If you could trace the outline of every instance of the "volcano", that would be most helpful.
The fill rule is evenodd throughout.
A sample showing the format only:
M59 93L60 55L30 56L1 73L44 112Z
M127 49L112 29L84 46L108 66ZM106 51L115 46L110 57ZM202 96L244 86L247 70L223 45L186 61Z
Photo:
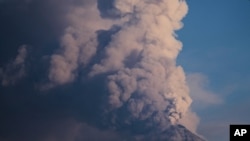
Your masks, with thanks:
M154 135L148 135L152 137L145 137L148 138L144 141L206 141L206 140L200 137L194 133L193 133L190 131L185 127L181 125L172 125L166 130L160 134Z

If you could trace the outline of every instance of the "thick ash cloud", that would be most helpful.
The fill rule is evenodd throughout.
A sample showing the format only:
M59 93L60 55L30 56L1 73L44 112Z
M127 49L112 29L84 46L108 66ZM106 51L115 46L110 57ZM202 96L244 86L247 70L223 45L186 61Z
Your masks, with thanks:
M146 141L174 140L183 138L185 140L202 140L179 124L184 125L195 133L195 126L197 122L197 118L190 108L191 100L186 82L185 74L181 66L176 66L176 58L182 47L182 43L175 38L175 31L182 27L181 19L186 15L188 9L185 1L173 0L163 0L159 1L153 0L146 1L138 0L127 1L117 0L94 1L88 0L46 0L42 2L38 0L26 1L11 0L13 1L3 1L0 5L6 20L4 24L10 23L10 29L6 29L1 35L7 39L13 32L17 31L13 39L18 42L12 44L7 40L0 43L1 47L6 45L15 46L23 43L32 45L29 73L22 83L9 87L0 87L1 95L0 109L4 114L0 121L0 139L10 141L36 141L93 141L97 140L110 141ZM19 11L20 19L12 14ZM21 49L17 58L24 57ZM186 124L195 118L194 124ZM13 26L15 22L19 23L17 27ZM0 72L5 75L5 69ZM13 8L11 4L16 4Z
M68 18L71 25L66 29L64 34L61 39L61 47L57 54L52 55L51 60L51 64L49 78L54 84L64 84L72 81L76 78L77 74L76 70L80 67L79 66L85 67L96 52L97 42L97 36L96 32L100 29L105 28L105 22L107 21L101 19L95 5L89 5L85 7L76 7L69 13Z
M158 130L166 130L170 125L178 123L179 119L183 118L188 110L191 103L191 99L189 95L189 91L185 81L185 75L182 68L176 65L176 57L181 49L182 45L175 37L174 31L179 29L183 26L180 21L187 12L187 6L185 1L171 0L157 1L124 1L116 0L114 1L106 1L106 4L101 7L103 1L98 1L97 8L95 4L83 8L76 7L69 13L69 20L72 24L66 29L61 41L61 47L58 52L51 57L51 65L49 74L49 78L51 82L50 86L65 84L72 82L81 74L81 70L85 69L84 75L88 74L89 80L101 74L105 80L108 91L108 102L109 108L107 111L112 114L112 123L115 127L118 122L122 126L132 125L138 122L146 122L145 127L152 127L158 124ZM101 31L111 33L110 38L107 43L103 43L99 38ZM126 113L126 118L121 118L121 113ZM114 27L118 27L117 31L112 33ZM107 44L103 46L97 46L101 44Z
M121 141L127 138L129 140L134 138L129 133L115 131L102 126L103 117L99 114L102 109L100 108L102 98L100 95L103 89L101 84L96 84L96 82L81 83L42 92L39 90L31 87L33 82L26 80L19 84L9 87L0 87L1 94L0 97L0 109L2 113L0 119L0 139L10 141L53 141L96 141L101 139L105 141Z

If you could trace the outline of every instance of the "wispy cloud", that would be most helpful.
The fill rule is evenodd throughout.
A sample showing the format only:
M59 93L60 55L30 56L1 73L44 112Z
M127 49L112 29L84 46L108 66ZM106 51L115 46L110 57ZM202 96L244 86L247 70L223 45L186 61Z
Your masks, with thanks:
M12 85L14 84L26 75L25 61L27 54L27 46L25 45L21 45L18 50L18 54L14 60L7 64L4 68L0 68L0 77L1 83L3 86Z
M187 75L187 82L190 90L190 94L193 100L193 105L192 105L194 109L198 110L209 107L210 106L219 104L223 103L223 100L218 93L213 92L210 88L209 90L209 80L204 74L200 73L192 73Z

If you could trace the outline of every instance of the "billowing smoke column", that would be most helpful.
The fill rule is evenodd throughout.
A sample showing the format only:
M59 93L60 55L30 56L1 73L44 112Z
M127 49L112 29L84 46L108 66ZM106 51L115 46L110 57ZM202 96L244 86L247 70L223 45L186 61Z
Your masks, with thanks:
M106 0L106 5L104 6L90 4L85 7L78 7L69 14L69 18L71 22L71 26L66 30L61 42L62 46L58 53L52 56L49 77L53 85L64 84L74 81L77 77L79 71L84 69L89 70L88 77L93 78L104 74L107 83L108 93L108 102L109 107L106 112L113 116L110 117L111 122L116 129L118 124L132 126L138 123L143 123L143 128L148 129L153 128L163 132L172 125L178 124L180 119L185 115L189 108L191 101L188 88L186 84L184 71L181 67L176 65L176 58L183 45L175 38L174 31L179 29L183 26L180 21L185 15L188 9L185 1L175 0L116 0L110 1ZM111 38L102 43L98 38L101 31L108 33ZM98 4L105 1L98 0Z

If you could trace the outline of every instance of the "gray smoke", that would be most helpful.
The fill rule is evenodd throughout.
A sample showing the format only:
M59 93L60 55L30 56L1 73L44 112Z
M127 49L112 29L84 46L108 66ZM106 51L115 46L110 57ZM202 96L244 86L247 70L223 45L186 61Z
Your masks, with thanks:
M21 79L26 75L25 61L27 56L27 46L25 45L19 46L18 53L15 59L7 64L4 68L0 68L0 79L1 83L3 86L12 85L14 84Z
M95 2L88 3L83 6L74 6L68 15L68 20L70 24L61 39L61 48L51 58L49 74L50 83L48 87L70 83L77 79L83 69L89 80L99 76L104 76L108 92L107 108L103 112L109 115L110 122L113 128L118 129L122 126L135 126L141 127L146 130L155 129L160 132L165 131L173 125L182 124L195 128L195 125L185 124L189 122L197 123L197 117L191 112L189 108L192 101L189 95L189 90L186 84L185 74L181 66L176 66L176 59L182 47L181 42L176 39L175 31L182 27L181 19L186 15L188 9L186 1L174 0L99 0ZM196 121L188 121L189 117Z

